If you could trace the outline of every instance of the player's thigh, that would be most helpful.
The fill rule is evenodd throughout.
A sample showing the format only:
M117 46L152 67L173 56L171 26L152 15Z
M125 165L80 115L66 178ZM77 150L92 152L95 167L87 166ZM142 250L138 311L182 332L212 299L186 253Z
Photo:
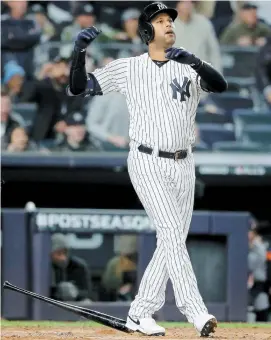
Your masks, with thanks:
M177 200L181 218L184 226L184 230L187 237L187 235L191 221L194 206L195 194L195 179L196 181L195 172L195 167L193 155L189 155L187 159L176 163L176 173L178 178L176 183L177 191Z
M156 228L163 229L164 231L169 230L172 228L180 228L181 224L180 213L178 204L176 194L171 184L166 177L165 173L158 162L147 159L148 155L145 157L134 158L130 157L128 160L128 169L132 184L141 202Z

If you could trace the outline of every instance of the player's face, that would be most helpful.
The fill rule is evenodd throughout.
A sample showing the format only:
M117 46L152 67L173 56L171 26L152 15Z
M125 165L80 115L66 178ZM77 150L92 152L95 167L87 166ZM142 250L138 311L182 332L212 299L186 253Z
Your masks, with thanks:
M154 42L155 42L164 46L164 47L168 47L172 46L175 42L176 37L174 29L175 29L174 23L172 19L169 15L165 13L162 13L158 15L152 20L152 26L153 24L155 34L154 37Z

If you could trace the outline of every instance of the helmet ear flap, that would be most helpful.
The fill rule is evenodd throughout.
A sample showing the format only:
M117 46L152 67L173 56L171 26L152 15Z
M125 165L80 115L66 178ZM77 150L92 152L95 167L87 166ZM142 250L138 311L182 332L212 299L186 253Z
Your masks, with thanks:
M151 23L150 23L146 21L145 22L141 22L141 24L139 24L139 32L142 39L144 43L148 44L149 42L153 40L154 36L154 29Z

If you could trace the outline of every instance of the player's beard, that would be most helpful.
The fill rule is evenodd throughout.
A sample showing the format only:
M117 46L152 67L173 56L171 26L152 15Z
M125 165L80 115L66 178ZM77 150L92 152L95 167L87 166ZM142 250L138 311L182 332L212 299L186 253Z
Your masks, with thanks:
M169 35L170 34L165 34L165 42L166 48L172 47L174 44L176 40L176 36L175 34Z

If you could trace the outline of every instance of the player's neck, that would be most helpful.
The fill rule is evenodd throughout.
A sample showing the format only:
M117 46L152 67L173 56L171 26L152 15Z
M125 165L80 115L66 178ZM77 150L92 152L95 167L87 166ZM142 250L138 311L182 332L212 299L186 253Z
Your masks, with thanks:
M158 47L154 45L150 44L149 47L148 53L150 57L152 60L161 61L166 61L167 59L165 57L165 49L163 48Z

